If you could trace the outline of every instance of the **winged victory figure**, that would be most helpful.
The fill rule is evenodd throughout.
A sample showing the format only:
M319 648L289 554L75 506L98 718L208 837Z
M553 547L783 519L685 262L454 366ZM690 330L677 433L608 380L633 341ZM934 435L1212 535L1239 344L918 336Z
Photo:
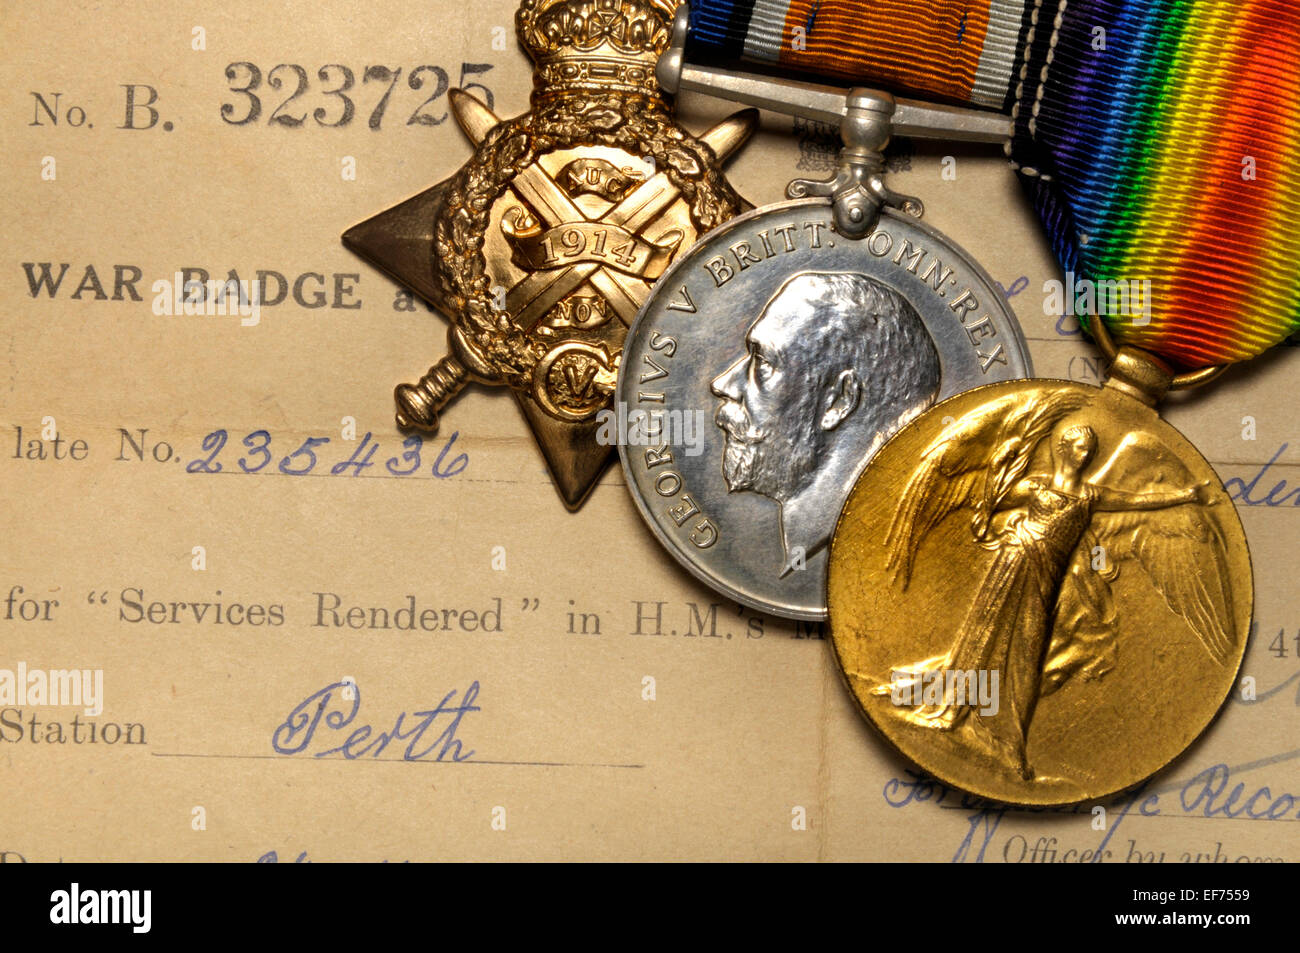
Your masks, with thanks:
M1000 717L988 716L953 692L951 678L939 703L910 707L904 717L915 724L947 731L970 719L973 741L1028 780L1036 777L1025 756L1028 731L1037 701L1073 678L1101 678L1117 663L1116 612L1110 587L1124 563L1139 566L1171 610L1185 621L1214 662L1227 665L1232 645L1232 606L1225 578L1226 543L1204 508L1212 502L1208 483L1195 483L1183 472L1183 490L1161 487L1170 457L1154 438L1137 431L1126 435L1103 466L1092 468L1099 447L1096 432L1085 422L1065 422L1072 415L1084 421L1091 396L1070 389L1027 401L1022 393L1000 398L949 425L926 450L905 491L887 536L887 568L895 585L907 589L923 540L955 511L970 510L970 542L996 553L947 654L894 668L890 683L872 690L887 695L901 679L921 679L934 672L1000 671ZM1141 472L1156 489L1135 493L1106 484L1106 478L1118 461L1130 472ZM1031 464L1050 456L1050 467L1033 473ZM1049 454L1038 451L1049 440Z

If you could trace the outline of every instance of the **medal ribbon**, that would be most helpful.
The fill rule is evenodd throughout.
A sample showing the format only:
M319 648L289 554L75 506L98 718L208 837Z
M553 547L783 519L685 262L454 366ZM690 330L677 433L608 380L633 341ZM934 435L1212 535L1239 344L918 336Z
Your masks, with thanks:
M925 93L928 97L998 109L1005 108L1012 90L1021 36L1027 32L1029 0L809 0L690 0L692 47L707 56L775 63L795 71Z
M1289 0L1044 0L1029 3L946 0L692 0L692 44L702 52L779 63L784 67L1011 111L1017 128L1008 153L1025 180L1067 277L1066 290L1077 310L1101 313L1116 341L1147 349L1182 369L1246 360L1300 329L1300 36L1300 9ZM1011 67L1005 56L1013 21L1017 22Z

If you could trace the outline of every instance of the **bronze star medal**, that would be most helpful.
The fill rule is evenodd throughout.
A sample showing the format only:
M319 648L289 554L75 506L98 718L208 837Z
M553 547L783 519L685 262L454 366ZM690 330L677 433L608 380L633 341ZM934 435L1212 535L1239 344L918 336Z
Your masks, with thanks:
M517 37L535 63L532 109L521 117L502 121L469 93L453 90L450 101L460 127L477 147L473 157L455 176L346 231L345 244L450 317L449 352L416 383L396 388L397 425L434 433L441 409L470 381L509 387L534 433L561 495L569 509L579 508L614 451L597 440L600 413L611 401L625 334L655 280L697 237L749 207L723 178L718 166L746 139L757 121L754 110L738 113L696 138L677 125L653 74L656 58L668 45L672 7L664 0L524 0L516 16Z

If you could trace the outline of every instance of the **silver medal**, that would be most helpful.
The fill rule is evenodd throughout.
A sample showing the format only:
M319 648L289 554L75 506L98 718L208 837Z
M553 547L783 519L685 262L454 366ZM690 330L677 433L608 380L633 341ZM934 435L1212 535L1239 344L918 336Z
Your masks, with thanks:
M996 284L958 247L908 214L885 208L864 238L847 239L837 230L831 201L806 198L748 212L711 232L666 272L630 329L617 387L621 457L630 490L650 528L684 566L713 588L757 610L808 621L825 619L826 549L842 506L864 465L889 436L937 401L977 385L1026 377L1032 370L1017 322Z
M961 249L920 221L921 200L893 192L885 183L882 151L894 134L995 143L1011 135L1008 117L899 99L871 88L847 90L691 65L684 60L690 13L681 7L655 75L669 93L692 90L839 125L842 144L835 176L827 181L794 180L786 189L791 201L746 213L710 232L665 272L638 313L619 361L616 410L605 437L618 444L627 482L642 515L667 549L692 573L721 593L760 611L802 620L825 620L827 548L838 517L858 474L886 439L936 402L975 386L1030 376L1030 361L1019 326L998 285Z

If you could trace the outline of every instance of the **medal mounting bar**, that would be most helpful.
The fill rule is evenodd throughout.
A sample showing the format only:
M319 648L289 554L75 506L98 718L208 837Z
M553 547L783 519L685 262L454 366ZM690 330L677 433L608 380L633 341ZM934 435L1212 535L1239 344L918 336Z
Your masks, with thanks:
M696 92L839 127L842 144L836 172L830 181L793 179L786 188L789 198L826 196L832 200L836 228L848 238L862 238L872 230L882 205L888 205L919 217L924 209L919 199L894 192L883 183L883 152L893 135L967 142L1003 142L1012 136L1012 119L1001 114L896 98L887 92L861 87L846 89L686 63L685 47L689 29L689 7L683 3L676 11L670 45L657 61L656 76L660 85L667 93Z

